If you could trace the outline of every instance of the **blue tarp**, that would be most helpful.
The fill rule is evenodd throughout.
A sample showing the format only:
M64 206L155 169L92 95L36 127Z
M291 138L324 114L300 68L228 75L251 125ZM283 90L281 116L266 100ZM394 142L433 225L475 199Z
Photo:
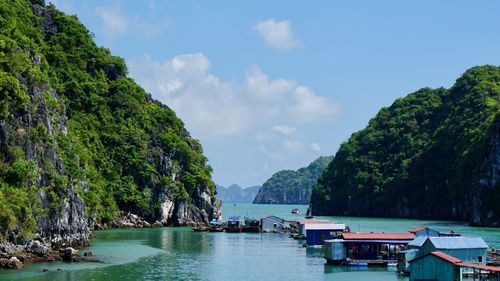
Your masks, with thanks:
M222 225L222 222L218 221L212 221L211 220L210 225Z
M232 221L239 222L241 220L240 217L241 216L233 216L229 218L228 221Z

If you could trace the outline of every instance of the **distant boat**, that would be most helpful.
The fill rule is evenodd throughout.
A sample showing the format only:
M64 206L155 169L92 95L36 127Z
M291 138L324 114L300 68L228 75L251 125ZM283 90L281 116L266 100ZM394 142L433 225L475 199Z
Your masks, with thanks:
M300 209L299 208L295 208L290 212L293 214L300 214Z
M312 214L312 206L310 205L307 210L305 217L306 219L310 219L314 218Z
M241 225L240 216L232 216L234 217L230 217L227 221L226 232L241 232L242 228Z
M260 222L258 219L250 217L246 218L245 217L244 224L242 230L244 232L260 232Z

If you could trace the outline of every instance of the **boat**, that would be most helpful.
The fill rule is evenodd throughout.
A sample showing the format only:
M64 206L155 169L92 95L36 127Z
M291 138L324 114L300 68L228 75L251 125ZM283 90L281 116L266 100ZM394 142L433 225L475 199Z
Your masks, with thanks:
M208 230L210 232L220 232L224 231L224 223L220 221L214 220L209 223L210 226Z
M300 214L300 210L298 208L294 208L291 212L293 214Z
M310 205L307 210L305 218L307 219L311 219L315 217L312 215L312 206Z
M192 230L196 232L201 232L208 231L209 229L209 227L205 226L195 226L197 227L193 227Z
M228 219L226 229L225 227L226 232L240 232L242 231L241 222L240 216L233 216Z
M252 217L248 217L246 218L245 218L243 227L242 228L242 232L260 232L260 221L257 219Z

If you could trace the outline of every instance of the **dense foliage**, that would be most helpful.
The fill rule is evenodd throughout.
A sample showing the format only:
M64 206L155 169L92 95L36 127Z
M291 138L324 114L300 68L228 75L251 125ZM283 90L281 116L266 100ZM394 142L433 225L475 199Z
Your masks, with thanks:
M397 100L389 108L383 108L365 129L353 134L347 142L343 143L330 164L315 186L312 197L313 209L316 214L345 215L421 217L468 220L477 224L495 224L500 222L499 154L500 67L489 66L471 68L449 89L433 89L425 88Z
M157 203L155 188L170 189L172 197L187 200L201 186L208 187L214 194L214 185L211 180L211 168L207 165L200 143L190 137L183 124L170 109L151 99L127 74L127 68L123 59L112 55L108 49L96 46L89 31L73 16L68 16L57 10L53 5L45 7L43 1L14 0L0 2L0 129L25 118L43 106L52 124L58 124L67 120L66 129L61 131L50 128L45 123L25 126L26 138L19 144L34 143L45 149L52 148L64 162L64 171L58 170L55 164L45 159L28 159L25 145L13 146L10 139L3 140L0 150L0 230L8 229L31 232L35 229L36 215L47 211L33 200L42 189L52 202L56 202L68 186L73 186L86 201L87 214L100 220L110 220L119 210L130 211L146 216L151 216ZM163 155L167 155L171 161L168 173L158 171ZM41 92L43 103L37 101L36 96Z
M309 204L311 195L312 188L318 178L323 172L333 157L320 157L306 167L299 169L295 171L291 170L284 170L276 173L263 184L253 202L253 203L268 204Z

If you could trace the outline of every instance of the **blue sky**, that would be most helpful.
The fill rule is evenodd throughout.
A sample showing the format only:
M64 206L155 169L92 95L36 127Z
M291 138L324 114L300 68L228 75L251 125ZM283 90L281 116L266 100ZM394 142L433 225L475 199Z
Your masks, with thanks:
M472 66L486 64L500 65L500 1L245 1L163 1L159 0L129 1L105 1L47 0L69 14L76 14L94 35L97 43L111 49L114 54L124 57L129 67L129 74L157 99L173 108L194 137L200 140L214 172L213 177L216 183L226 185L237 183L243 186L260 185L277 170L301 168L321 155L334 155L340 144L354 132L364 127L381 107L390 105L394 99L404 96L422 87L450 87L459 75Z

